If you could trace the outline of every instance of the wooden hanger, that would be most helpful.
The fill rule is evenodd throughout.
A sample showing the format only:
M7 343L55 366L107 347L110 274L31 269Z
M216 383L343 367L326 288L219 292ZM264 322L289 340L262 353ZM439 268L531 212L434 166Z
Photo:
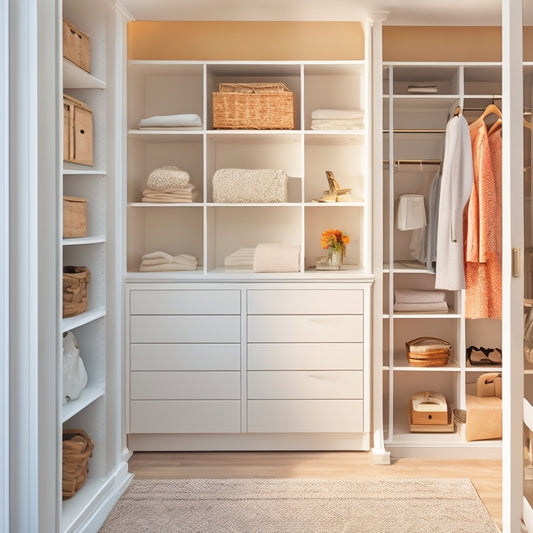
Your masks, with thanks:
M502 114L500 109L494 104L489 104L478 119L478 120L482 120L486 118L488 115L493 114L497 115L500 119L502 118Z

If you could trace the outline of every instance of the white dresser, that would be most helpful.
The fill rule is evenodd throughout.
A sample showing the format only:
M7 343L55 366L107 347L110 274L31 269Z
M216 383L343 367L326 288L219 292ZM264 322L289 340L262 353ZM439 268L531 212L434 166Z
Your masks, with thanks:
M361 282L292 282L273 282L131 283L127 285L128 339L128 444L131 450L243 449L369 449L370 431L369 350L370 284Z

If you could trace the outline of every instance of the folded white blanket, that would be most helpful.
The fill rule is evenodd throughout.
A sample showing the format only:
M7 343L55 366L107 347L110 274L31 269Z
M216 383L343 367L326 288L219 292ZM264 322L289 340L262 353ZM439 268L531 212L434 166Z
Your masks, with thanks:
M198 264L198 260L196 257L189 254L180 254L176 256L172 256L169 254L162 251L158 251L142 255L142 261L140 267L140 271L154 271L177 270L195 270Z
M287 175L283 170L277 169L237 169L227 168L216 170L213 176L213 198L214 202L225 203L281 203L287 201L287 187L288 179Z
M257 245L254 256L253 267L253 272L298 272L300 267L300 245L291 246L274 243L261 243Z
M332 130L336 129L341 130L358 130L364 128L364 122L357 120L313 120L311 124L311 130Z
M423 312L427 313L448 312L448 307L446 302L435 302L431 303L394 303L394 310L398 312Z
M395 297L395 303L428 303L445 302L445 293L441 291L424 290L414 289L401 289L399 288L394 291Z
M178 114L174 115L154 116L146 118L140 120L138 127L140 128L167 128L190 127L201 127L202 124L200 116L196 114Z
M168 261L169 263L172 259L172 256L169 254L162 251L154 251L156 252L147 253L142 256L142 260L149 259L163 259Z
M311 118L314 119L360 119L364 117L364 113L363 110L357 109L330 109L326 108L324 109L320 108L312 111Z

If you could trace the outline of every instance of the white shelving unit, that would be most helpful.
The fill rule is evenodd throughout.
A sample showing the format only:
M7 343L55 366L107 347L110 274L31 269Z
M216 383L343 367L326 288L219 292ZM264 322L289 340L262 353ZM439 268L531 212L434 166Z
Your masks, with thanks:
M171 254L188 253L199 258L199 271L191 273L180 272L170 276L182 278L209 275L235 275L224 270L224 257L242 246L253 246L261 242L278 242L289 245L300 245L302 250L299 277L315 274L315 259L325 253L320 247L321 232L334 226L351 236L346 252L352 266L341 274L354 277L370 274L370 254L368 145L365 141L367 130L317 131L311 129L311 112L316 108L367 108L365 61L325 62L223 62L129 61L128 80L128 207L127 270L130 276L138 273L142 255L159 249ZM221 82L259 81L282 81L294 94L294 114L295 126L293 130L213 130L212 94ZM212 176L218 168L280 168L289 175L288 202L281 204L223 204L212 202ZM168 205L140 203L149 172L163 165L175 165L189 172L197 193L193 203ZM149 131L136 129L141 118L174 113L196 113L202 118L203 128L197 131ZM328 188L325 170L332 170L341 187L352 189L353 202L332 205L313 202ZM149 279L152 275L143 273L141 279Z
M88 375L88 384L78 399L62 403L60 408L59 433L64 429L83 429L94 442L94 450L88 466L88 480L75 495L61 503L61 531L97 530L105 518L105 513L124 489L129 478L126 463L121 461L122 445L119 430L121 417L120 406L111 395L121 377L118 371L120 359L116 351L116 334L110 326L117 317L108 315L108 308L114 308L115 296L110 296L110 291L117 291L116 277L110 269L110 259L115 253L116 241L113 217L108 215L114 211L117 161L115 130L114 124L119 90L112 70L116 57L116 34L120 26L113 5L105 0L97 0L89 5L81 0L63 0L62 17L89 35L91 42L91 73L62 58L63 93L85 102L93 112L93 126L94 164L90 166L63 162L59 190L61 195L87 198L87 237L59 239L61 265L88 266L91 275L88 290L88 310L79 315L59 320L61 335L72 330L78 341L81 356ZM61 448L58 452L59 479L61 479ZM61 350L57 357L62 361Z
M384 266L383 340L384 360L383 373L385 445L393 456L468 457L498 457L501 453L501 441L465 442L459 433L414 433L410 432L408 412L410 397L415 392L430 390L445 394L450 408L464 408L467 388L484 372L502 371L498 366L470 366L466 356L466 348L471 345L501 347L501 320L467 320L464 316L464 291L445 291L449 312L444 314L398 313L393 310L395 288L434 289L434 272L414 259L409 252L411 231L398 231L395 218L399 195L407 193L424 194L427 206L428 185L439 168L443 153L446 123L457 105L461 105L468 123L479 116L487 104L501 97L501 63L392 63L383 65L384 160ZM451 360L446 367L422 368L408 366L404 342L420 336L433 336L448 340L453 347ZM437 92L432 94L412 94L407 89L410 84L434 85Z

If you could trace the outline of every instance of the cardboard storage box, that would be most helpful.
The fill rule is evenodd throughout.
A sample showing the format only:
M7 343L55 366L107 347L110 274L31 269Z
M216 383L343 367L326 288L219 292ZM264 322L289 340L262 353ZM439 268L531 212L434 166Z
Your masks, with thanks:
M89 36L82 32L71 23L63 19L63 57L67 59L89 73L90 71L90 40Z
M87 199L83 198L68 196L63 196L63 238L70 238L85 237L87 234Z
M63 160L74 163L93 166L93 118L91 109L84 103L68 95L63 95L64 120L63 125Z

